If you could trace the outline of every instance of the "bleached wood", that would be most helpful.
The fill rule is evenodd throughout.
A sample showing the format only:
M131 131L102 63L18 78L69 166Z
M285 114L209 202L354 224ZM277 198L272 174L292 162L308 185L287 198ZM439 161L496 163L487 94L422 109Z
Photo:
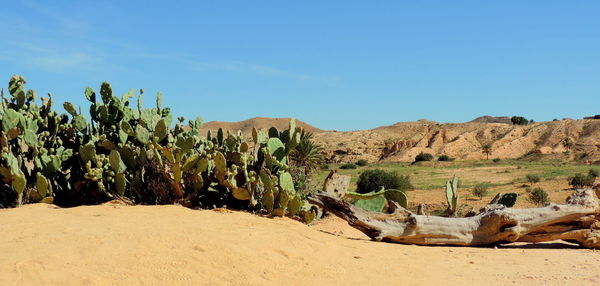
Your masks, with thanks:
M541 208L518 209L508 208L502 205L489 205L484 208L476 216L461 218L451 218L435 216L418 215L397 205L393 213L387 214L366 211L332 195L322 192L316 194L311 198L312 202L321 205L324 209L333 213L346 221L353 227L361 231L374 240L407 244L430 245L448 245L471 246L488 245L513 242L535 242L550 241L559 239L578 243L584 247L600 249L600 202L592 189L586 190L576 190L568 199L566 204L552 204Z

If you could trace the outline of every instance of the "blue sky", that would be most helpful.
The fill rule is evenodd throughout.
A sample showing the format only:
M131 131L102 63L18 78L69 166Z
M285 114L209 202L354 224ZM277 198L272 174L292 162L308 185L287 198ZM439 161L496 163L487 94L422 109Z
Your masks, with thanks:
M540 121L566 117L580 118L600 112L600 1L252 1L155 1L63 1L4 1L0 14L0 77L6 82L14 72L26 76L29 87L41 94L51 92L59 102L67 100L84 105L83 91L87 85L98 89L102 81L110 81L118 95L139 87L146 90L145 102L149 106L158 90L165 94L165 104L171 106L175 114L190 118L200 115L206 120L235 121L257 116L280 117L292 116L324 129L348 130L363 129L424 118L441 122L464 122L481 115L520 115Z

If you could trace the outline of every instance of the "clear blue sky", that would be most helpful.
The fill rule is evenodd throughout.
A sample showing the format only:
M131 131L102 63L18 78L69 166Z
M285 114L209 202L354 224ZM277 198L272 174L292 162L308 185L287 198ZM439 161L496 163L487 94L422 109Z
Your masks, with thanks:
M200 114L205 120L236 121L258 116L283 117L293 116L324 129L348 130L369 128L423 118L443 122L464 122L481 115L520 115L540 121L566 117L578 118L600 113L600 1L256 1L3 1L0 13L0 78L6 83L13 73L24 75L38 94L52 93L58 101L69 100L76 104L84 104L83 88L90 85L98 91L101 81L109 81L119 95L133 88L145 88L147 107L154 102L153 97L158 90L165 94L165 104L171 106L175 114L190 118Z

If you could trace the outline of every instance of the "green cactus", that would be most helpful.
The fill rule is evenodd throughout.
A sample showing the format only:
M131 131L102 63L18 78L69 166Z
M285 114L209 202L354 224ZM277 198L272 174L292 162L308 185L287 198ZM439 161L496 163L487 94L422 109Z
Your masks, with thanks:
M518 193L498 193L492 200L489 204L500 204L504 205L509 208L514 206L518 197Z
M360 201L369 201L381 197L385 198L385 204L382 208L382 210L387 206L389 201L394 201L399 205L404 208L408 208L408 198L405 192L398 190L389 189L387 190L382 187L379 191L375 191L368 193L363 194L354 192L349 192L345 194L345 198L350 200L354 200L356 205L359 206L371 205L373 202L367 203L368 202L358 203ZM377 203L376 209L379 209L379 204ZM380 199L374 201L379 203ZM371 208L368 209L371 210Z
M234 134L218 130L215 137L200 138L201 117L189 122L190 129L183 128L184 117L178 118L174 128L169 128L173 117L170 108L162 106L163 94L157 95L155 108L142 108L143 89L139 91L137 109L130 107L130 100L135 95L132 90L116 98L109 83L101 83L99 102L93 88L86 88L84 94L90 103L89 120L73 103L65 102L62 107L69 114L60 114L53 110L52 97L41 98L41 105L35 104L36 96L34 91L25 89L25 78L15 75L9 82L10 99L1 98L0 109L2 158L0 162L0 177L11 185L21 198L24 190L34 190L29 197L50 203L55 197L74 191L95 193L91 195L81 194L72 197L98 198L99 202L118 196L140 203L157 203L158 193L153 193L155 186L168 186L173 198L206 205L213 205L217 201L210 201L214 196L208 192L218 192L219 204L230 204L231 200L244 201L248 209L263 209L274 215L299 215L307 221L314 219L316 211L306 209L306 202L294 188L294 183L287 164L287 156L296 146L299 139L295 119L290 120L289 129L281 132L272 127L267 135L263 130L253 130L252 136L253 144L246 143L240 131Z
M448 214L451 216L455 214L457 210L458 204L458 177L454 175L451 181L447 181L446 186L446 197L448 205Z
M383 194L367 199L361 199L355 202L355 205L359 207L370 211L379 212L383 212L383 211L387 204L387 200Z

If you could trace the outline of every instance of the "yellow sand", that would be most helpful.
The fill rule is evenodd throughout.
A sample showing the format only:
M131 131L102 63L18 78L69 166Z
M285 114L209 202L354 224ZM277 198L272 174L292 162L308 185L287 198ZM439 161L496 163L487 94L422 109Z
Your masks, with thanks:
M556 248L557 244L515 246L508 248L422 247L372 242L337 219L328 219L310 227L286 218L270 219L242 212L192 210L177 206L130 206L106 205L61 209L50 205L36 204L14 209L0 210L0 285L600 285L600 252L568 247Z

